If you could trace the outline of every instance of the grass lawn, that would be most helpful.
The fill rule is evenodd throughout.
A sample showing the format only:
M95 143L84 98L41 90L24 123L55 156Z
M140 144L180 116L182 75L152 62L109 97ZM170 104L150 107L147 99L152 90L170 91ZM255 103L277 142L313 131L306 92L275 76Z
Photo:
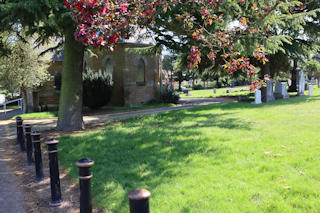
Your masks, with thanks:
M38 119L53 118L58 116L58 112L56 111L54 112L43 112L29 113L18 115L19 116L23 119ZM14 119L18 116L15 116L11 119Z
M246 103L232 103L197 107L192 109L175 111L131 119L106 126L104 130L87 132L79 135L68 136L60 138L59 155L61 162L76 182L78 170L74 163L81 158L89 157L96 162L93 168L92 191L94 204L106 208L110 212L128 213L128 200L126 196L131 190L142 187L151 191L150 207L152 212L160 213L236 212L319 212L320 208L320 99L320 90L316 88L314 97L308 96L276 101L272 103L257 105Z
M216 90L216 94L213 93L213 89L195 90L189 91L189 96L184 95L186 94L181 93L180 96L182 98L209 98L225 96L231 96L246 95L250 94L250 91L236 92L232 92L233 91L237 90L238 91L241 89L248 90L248 87L246 86L240 86L242 87L226 88L221 88ZM226 92L228 89L232 91L230 92L232 93L226 93Z
M19 109L19 106L17 105L8 105L7 104L6 109ZM0 108L2 110L4 110L4 108L2 105Z

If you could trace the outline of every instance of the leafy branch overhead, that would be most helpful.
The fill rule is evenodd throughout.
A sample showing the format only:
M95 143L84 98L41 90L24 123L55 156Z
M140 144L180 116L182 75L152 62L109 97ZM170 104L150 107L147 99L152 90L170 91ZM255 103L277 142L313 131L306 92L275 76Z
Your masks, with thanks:
M153 32L155 39L159 45L163 45L178 52L189 50L188 62L190 68L197 68L203 61L205 57L214 62L219 56L223 66L227 71L232 73L239 70L245 70L249 76L256 76L256 70L248 57L252 56L265 65L268 60L265 54L272 54L280 51L284 52L284 44L290 44L294 38L289 34L285 33L287 28L282 27L289 22L295 23L287 26L294 29L302 29L308 19L316 17L316 9L308 9L309 4L294 0L281 1L283 0L266 1L250 0L226 1L210 0L192 1L173 0L169 1L163 0L143 1L126 0L108 1L92 0L88 1L82 0L64 0L65 4L73 13L73 17L77 24L75 38L82 44L99 47L107 47L113 50L119 39L127 39L133 36L138 26L146 28ZM284 32L278 35L279 31Z

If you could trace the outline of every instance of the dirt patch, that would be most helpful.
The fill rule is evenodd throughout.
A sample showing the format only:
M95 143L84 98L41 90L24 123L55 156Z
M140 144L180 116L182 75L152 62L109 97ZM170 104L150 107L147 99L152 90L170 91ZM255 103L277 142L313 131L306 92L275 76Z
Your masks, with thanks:
M34 165L27 167L26 164L26 153L19 153L19 147L15 144L16 140L15 137L11 137L3 143L0 143L7 149L6 158L8 163L15 175L18 186L23 193L25 202L26 212L31 213L74 213L79 212L79 188L78 181L74 181L69 178L60 164L60 180L63 203L60 207L50 207L49 202L51 201L50 182L50 177L48 165L48 156L46 144L42 144L42 150L43 170L45 178L42 182L35 182L35 170ZM65 133L53 130L41 132L41 140L44 141L50 138L58 138L64 135L76 134L84 132L83 130L70 133ZM106 124L102 123L89 124L88 127L85 131L94 130L102 129ZM93 212L97 213L108 212L100 208L95 208Z

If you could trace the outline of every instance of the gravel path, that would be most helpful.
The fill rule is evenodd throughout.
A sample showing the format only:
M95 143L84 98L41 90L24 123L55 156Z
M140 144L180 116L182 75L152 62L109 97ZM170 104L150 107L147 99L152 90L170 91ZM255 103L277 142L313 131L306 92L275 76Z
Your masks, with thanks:
M10 132L7 127L2 126L0 129L1 138L0 141L0 213L22 213L26 212L24 208L23 201L24 201L23 196L23 195L19 190L17 185L16 184L15 175L13 171L9 168L8 164L8 160L6 157L6 148L4 143L6 139L10 136Z

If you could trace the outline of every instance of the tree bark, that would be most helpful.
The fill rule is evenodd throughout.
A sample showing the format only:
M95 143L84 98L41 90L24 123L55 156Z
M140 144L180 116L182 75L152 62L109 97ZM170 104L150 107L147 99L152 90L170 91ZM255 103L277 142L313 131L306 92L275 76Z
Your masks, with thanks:
M266 75L270 75L270 63L266 63L265 65L262 65L261 70L261 79L264 79L265 74ZM262 102L267 102L267 87L261 87L261 94Z
M67 29L66 28L64 33L65 37L64 48L64 56L63 63L61 93L59 103L59 108L57 128L58 130L67 131L72 131L79 130L84 128L82 113L82 104L83 100L82 95L83 90L82 75L83 68L84 46L78 42L74 38L74 29L75 28L71 27Z
M294 66L292 70L291 71L291 84L289 88L288 89L289 92L297 92L297 62L298 64L297 60L294 60Z

